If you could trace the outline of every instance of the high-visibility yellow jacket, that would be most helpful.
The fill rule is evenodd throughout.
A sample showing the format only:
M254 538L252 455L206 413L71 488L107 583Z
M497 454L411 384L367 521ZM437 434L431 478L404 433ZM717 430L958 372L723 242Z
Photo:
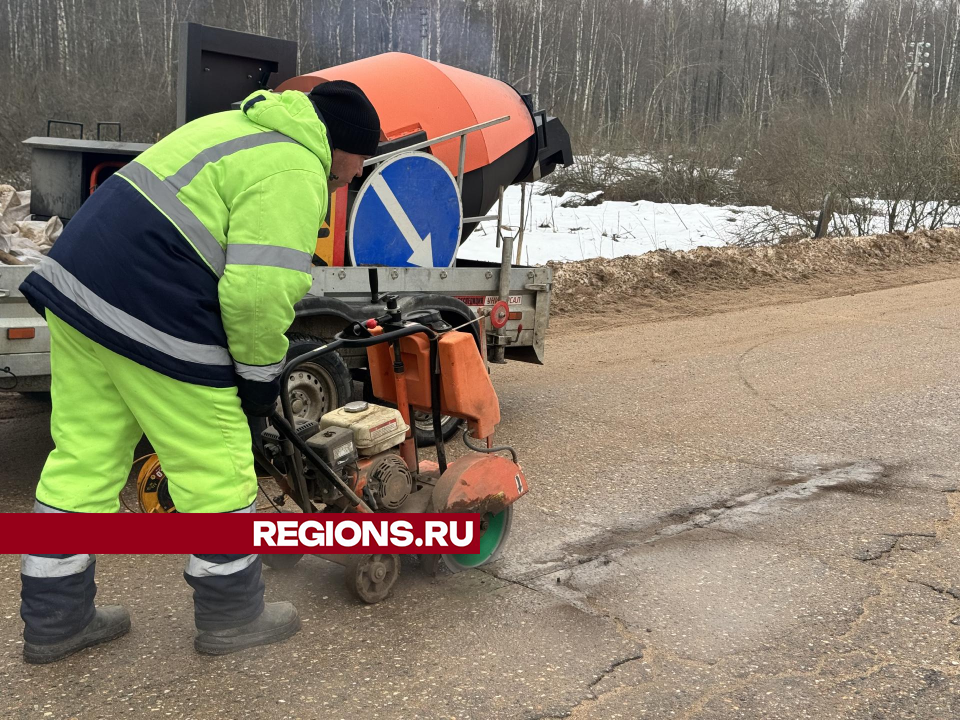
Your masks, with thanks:
M294 305L311 287L310 269L319 229L327 210L331 154L324 125L304 93L258 91L243 101L241 110L204 116L177 129L114 174L93 193L69 223L48 256L20 287L38 313L46 308L96 342L164 374L187 382L220 387L255 384L276 382L288 345L285 335L294 318Z

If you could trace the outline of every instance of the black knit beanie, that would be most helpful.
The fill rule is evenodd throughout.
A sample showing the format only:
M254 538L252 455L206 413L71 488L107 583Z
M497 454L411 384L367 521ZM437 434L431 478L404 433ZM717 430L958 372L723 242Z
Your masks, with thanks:
M356 85L348 81L334 80L317 85L309 94L320 118L326 126L331 148L358 155L372 156L376 155L380 138L380 121L376 110L361 89Z

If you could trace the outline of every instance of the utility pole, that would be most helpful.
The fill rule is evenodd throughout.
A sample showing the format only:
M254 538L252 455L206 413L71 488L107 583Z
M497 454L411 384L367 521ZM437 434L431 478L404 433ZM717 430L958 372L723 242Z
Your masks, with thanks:
M906 65L908 72L908 79L898 100L898 105L907 94L908 98L908 108L911 116L913 115L918 79L923 70L929 67L930 63L925 60L930 54L927 50L930 46L930 42L924 42L922 39L919 41L910 42L912 57L907 60Z

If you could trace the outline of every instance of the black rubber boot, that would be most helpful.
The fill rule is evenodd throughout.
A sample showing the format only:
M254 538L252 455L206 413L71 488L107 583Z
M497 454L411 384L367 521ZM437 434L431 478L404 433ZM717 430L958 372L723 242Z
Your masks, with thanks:
M212 655L222 655L248 648L269 644L290 638L300 630L301 624L298 612L292 603L286 602L265 603L263 612L254 620L242 626L228 629L199 631L195 639L195 649L200 653Z
M32 664L44 664L60 660L86 648L115 639L129 632L131 626L129 612L121 606L104 606L97 608L94 617L84 629L67 639L52 644L24 643L23 654L25 661Z

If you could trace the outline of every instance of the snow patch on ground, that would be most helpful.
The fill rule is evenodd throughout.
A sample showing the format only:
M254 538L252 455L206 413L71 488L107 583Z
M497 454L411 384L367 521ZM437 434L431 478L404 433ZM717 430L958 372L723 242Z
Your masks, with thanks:
M525 265L542 265L551 261L566 262L640 255L655 250L687 251L700 247L720 247L735 244L740 238L769 243L789 236L810 237L809 226L797 218L764 206L716 206L643 201L629 202L603 200L601 190L590 193L566 193L562 196L542 194L546 189L545 183L532 183L527 188L523 221L524 229L519 262ZM858 215L836 213L831 220L830 233L834 235L873 235L888 232L891 206L880 200L861 199L855 202L861 207ZM951 226L960 224L960 208L941 202L929 202L911 206L900 203L894 210L897 228L934 225ZM459 259L499 262L502 254L496 243L496 221L486 221L477 227L458 252ZM504 193L502 224L504 234L517 236L521 219L521 187L512 185ZM636 157L637 164L649 161Z
M611 258L641 254L655 250L689 250L700 246L715 247L732 243L739 228L770 208L673 204L669 203L605 201L593 206L561 207L578 194L568 193L561 197L541 194L545 187L543 183L533 183L527 188L521 263L532 265L544 264L549 261L577 261L598 257ZM496 245L496 220L482 223L459 249L458 259L500 261L501 251ZM504 192L503 219L504 233L517 234L521 217L521 188L512 185Z

